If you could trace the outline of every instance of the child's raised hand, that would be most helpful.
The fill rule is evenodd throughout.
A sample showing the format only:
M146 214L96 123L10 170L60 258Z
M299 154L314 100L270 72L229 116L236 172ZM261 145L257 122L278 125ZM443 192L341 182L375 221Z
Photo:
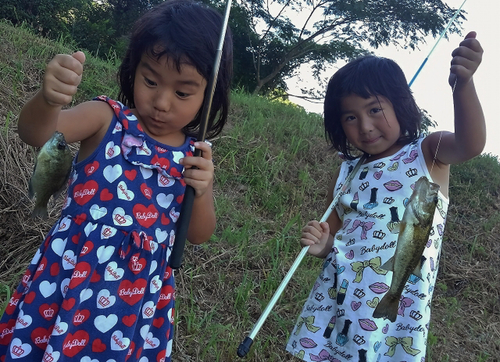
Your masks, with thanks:
M79 50L71 55L65 54L56 55L48 64L45 72L42 91L45 101L52 106L63 106L71 103L73 95L76 94L78 85L80 84L83 71L83 64L85 61L85 54Z
M482 61L483 50L479 42L476 38L476 32L472 31L467 34L465 38L452 53L452 57L449 80L449 84L454 88L456 80L456 86L460 86L469 82Z
M212 185L214 174L214 166L212 160L212 150L210 145L205 142L195 142L194 146L202 151L202 157L194 157L194 156L182 158L179 162L185 167L184 174L184 179L186 184L194 188L195 192L195 197L199 197L205 194L205 193Z
M302 233L300 242L302 246L309 246L308 253L314 256L324 258L330 251L333 245L333 239L330 238L330 228L328 222L323 222L321 223L315 220L309 222L302 230Z

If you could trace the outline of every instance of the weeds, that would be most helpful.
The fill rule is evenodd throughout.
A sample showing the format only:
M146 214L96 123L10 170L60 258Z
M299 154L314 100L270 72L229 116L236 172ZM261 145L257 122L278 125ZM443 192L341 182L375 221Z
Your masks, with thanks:
M200 246L187 245L184 266L176 274L176 324L173 354L176 361L235 361L237 347L257 320L300 251L299 240L301 227L312 218L319 219L327 207L325 197L328 183L339 162L335 154L329 151L324 138L321 117L307 113L301 108L234 91L229 122L222 135L213 140L214 162L216 169L214 192L218 222L216 232L208 243ZM427 361L497 361L500 354L500 308L498 304L500 289L500 245L498 241L500 169L497 158L484 155L462 165L452 167L450 182L451 199L438 279L434 293L432 316L428 337ZM0 153L5 161L0 164L0 254L0 312L4 309L31 258L60 210L62 199L50 209L51 219L43 223L28 218L32 205L27 195L27 185L33 165L34 151L21 142L15 131L17 118L22 105L38 90L46 63L57 53L70 53L73 49L60 42L51 42L35 36L23 27L14 28L0 21ZM292 357L284 351L284 345L309 292L321 268L322 260L306 257L259 333L245 361L291 361ZM84 68L84 75L75 104L103 93L116 98L116 57L110 53L110 63L88 56Z

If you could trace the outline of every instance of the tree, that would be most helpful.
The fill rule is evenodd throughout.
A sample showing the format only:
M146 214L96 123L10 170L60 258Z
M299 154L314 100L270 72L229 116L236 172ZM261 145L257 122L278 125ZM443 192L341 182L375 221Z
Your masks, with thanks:
M319 74L328 65L333 64L339 60L349 60L361 54L369 52L368 48L378 48L379 46L393 44L400 47L415 49L429 35L436 37L444 28L456 10L451 8L440 0L278 0L267 2L260 0L239 0L237 7L251 22L245 31L253 36L239 37L239 41L245 41L243 54L235 53L235 57L251 58L252 68L243 71L253 71L254 85L249 91L266 94L278 87L286 90L285 80L295 75L300 65L310 63L313 70L313 74L319 81ZM448 32L459 32L462 20L466 18L461 13ZM238 38L238 27L232 30ZM235 69L235 75L242 70Z

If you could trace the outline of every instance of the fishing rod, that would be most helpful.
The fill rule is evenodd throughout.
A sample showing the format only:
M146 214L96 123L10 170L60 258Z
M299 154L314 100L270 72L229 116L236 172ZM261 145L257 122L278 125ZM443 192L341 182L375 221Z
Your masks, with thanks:
M249 334L241 343L238 348L237 353L238 357L245 357L249 351L253 342L253 340L262 326L293 275L307 253L309 246L304 246L282 281L271 299ZM367 158L365 153L356 164L354 168L348 176L343 186L335 196L332 201L327 210L319 222L325 222L329 217L331 213L335 208L339 199L347 190L353 177ZM460 12L463 6L467 0L464 0L462 4L457 10L450 20L433 47L425 59L408 85L410 87L426 63L428 59L455 19Z
M457 17L461 10L467 0L464 0L460 7L457 9L453 16L448 23L441 33L440 36L429 53L424 60L413 77L409 83L409 87L412 87L411 86L419 74L420 72L427 62L429 58L434 51L438 44L454 21L456 17Z
M224 19L216 52L215 61L207 87L207 93L204 99L202 110L201 120L199 132L197 139L199 141L204 141L206 136L210 111L215 90L221 61L223 47L228 23L232 0L227 0ZM188 228L190 222L193 206L195 191L193 187L187 185L186 187L181 214L178 223L175 240L170 259L170 266L174 269L180 268L186 240ZM195 148L194 156L201 156L201 150Z

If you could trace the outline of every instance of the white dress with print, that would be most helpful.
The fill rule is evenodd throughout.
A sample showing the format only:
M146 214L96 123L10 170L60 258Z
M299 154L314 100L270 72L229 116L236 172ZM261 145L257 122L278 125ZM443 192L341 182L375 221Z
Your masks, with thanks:
M415 142L405 146L393 155L364 164L354 177L346 194L342 195L336 210L344 224L335 236L334 247L325 260L322 271L317 279L300 315L286 347L289 352L305 361L375 361L380 362L409 361L424 362L429 325L431 299L436 279L446 215L449 201L440 193L429 240L422 256L422 280L412 275L404 288L399 305L398 315L394 324L386 319L372 317L374 309L391 285L392 273L380 267L394 255L399 231L399 224L416 180L424 175L432 181L426 166L421 147L422 137ZM358 161L343 161L335 189L338 193L347 175Z

